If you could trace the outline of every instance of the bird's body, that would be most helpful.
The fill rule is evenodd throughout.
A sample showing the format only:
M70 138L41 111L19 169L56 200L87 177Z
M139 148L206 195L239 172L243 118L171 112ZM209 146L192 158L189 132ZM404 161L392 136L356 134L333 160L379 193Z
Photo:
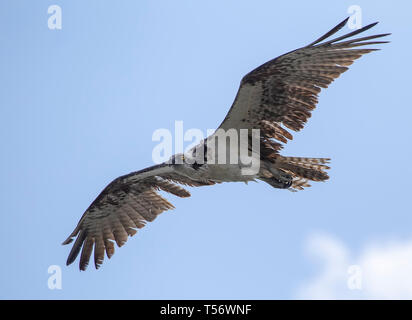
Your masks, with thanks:
M308 46L287 53L262 65L249 73L242 79L239 90L233 104L224 120L215 133L184 154L176 154L169 161L117 178L108 185L87 209L77 226L64 243L67 244L76 239L66 264L72 263L81 251L80 262L80 269L85 271L94 247L94 261L97 269L104 260L104 252L110 258L114 252L114 240L120 248L132 235L148 221L153 221L160 213L174 207L155 191L162 190L180 197L187 197L191 194L179 185L198 187L226 182L245 182L261 180L276 188L287 189L294 191L309 187L309 181L327 181L328 158L285 157L280 154L282 144L293 138L289 130L297 131L301 130L317 104L317 97L322 88L325 88L342 73L359 57L376 49L358 48L365 45L380 44L387 41L369 41L389 34L382 34L347 40L351 37L373 27L376 23L329 41L321 42L341 29L346 24L347 19ZM236 136L236 143L224 136L220 137L221 132Z

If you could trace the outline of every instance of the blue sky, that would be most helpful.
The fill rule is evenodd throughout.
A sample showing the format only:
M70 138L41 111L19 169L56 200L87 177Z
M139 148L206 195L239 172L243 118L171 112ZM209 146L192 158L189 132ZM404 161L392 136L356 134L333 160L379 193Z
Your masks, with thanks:
M366 244L390 241L405 243L412 239L412 219L410 207L411 147L410 69L411 31L409 2L341 1L337 4L326 1L130 1L9 1L0 2L0 36L2 40L0 83L0 132L2 144L0 191L0 246L2 253L0 268L0 299L162 299L197 298L288 299L299 297L300 288L325 269L322 260L307 257L307 242L321 233L339 239L353 256L360 257ZM79 272L77 264L64 266L70 247L60 245L76 225L83 212L105 186L118 176L152 165L153 133L158 128L174 129L175 120L183 120L185 129L198 128L205 131L218 126L232 103L242 76L257 66L281 54L310 43L346 17L348 7L353 4L361 6L363 23L382 22L367 34L392 32L391 43L355 62L351 69L321 94L319 104L308 124L283 151L288 156L332 157L331 179L325 183L315 183L307 190L295 193L274 189L263 183L245 185L236 183L193 189L190 199L167 198L177 207L143 229L96 272L91 264L86 272ZM47 7L54 4L62 7L62 30L49 30ZM59 265L62 271L62 290L50 290L47 285L49 265Z

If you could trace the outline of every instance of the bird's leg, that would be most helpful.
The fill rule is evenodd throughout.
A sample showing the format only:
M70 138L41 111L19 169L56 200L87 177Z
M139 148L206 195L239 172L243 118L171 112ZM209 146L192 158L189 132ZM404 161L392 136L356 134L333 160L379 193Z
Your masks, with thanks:
M263 166L260 171L259 176L260 174L259 179L266 182L272 186L276 188L285 189L289 188L292 185L293 179L291 175L283 171L276 168L275 168L272 163L271 165Z

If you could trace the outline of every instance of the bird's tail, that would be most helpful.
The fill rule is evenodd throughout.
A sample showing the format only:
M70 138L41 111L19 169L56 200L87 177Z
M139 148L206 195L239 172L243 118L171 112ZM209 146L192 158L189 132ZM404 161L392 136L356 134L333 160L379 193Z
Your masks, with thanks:
M325 170L331 168L327 165L331 160L328 158L317 158L295 157L287 157L279 156L276 160L276 168L281 170L291 175L292 177L292 183L289 189L293 191L301 190L305 187L310 187L309 180L314 181L324 181L330 178L329 177Z

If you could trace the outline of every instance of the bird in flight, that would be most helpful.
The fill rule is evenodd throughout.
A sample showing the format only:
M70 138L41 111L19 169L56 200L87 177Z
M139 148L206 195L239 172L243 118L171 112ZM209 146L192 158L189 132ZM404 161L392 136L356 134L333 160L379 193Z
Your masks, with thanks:
M228 113L216 132L185 153L172 156L170 160L117 178L108 185L89 206L73 231L63 243L68 244L76 239L67 259L67 265L72 264L80 253L79 269L86 270L93 250L95 267L99 268L103 262L105 252L109 259L114 253L114 242L120 247L141 228L148 222L153 221L160 213L175 207L156 192L161 190L179 197L189 197L190 193L181 186L199 187L218 183L261 180L276 188L298 191L310 186L309 181L324 181L329 178L326 172L330 158L285 157L281 155L282 144L293 138L289 130L297 132L301 130L317 104L320 91L345 72L352 63L363 55L379 49L363 47L389 42L374 40L389 35L388 33L352 38L378 24L376 22L334 39L326 40L345 26L349 17L321 37L308 45L285 54L267 62L248 73L242 78L238 92ZM209 160L220 153L219 145L210 147L209 142L214 140L219 130L239 132L245 130L259 129L257 148L253 145L252 136L249 131L247 138L247 152L258 160L258 170L251 174L244 171L246 165L242 162L234 163L218 163ZM224 153L231 154L233 146L225 139L223 143Z

